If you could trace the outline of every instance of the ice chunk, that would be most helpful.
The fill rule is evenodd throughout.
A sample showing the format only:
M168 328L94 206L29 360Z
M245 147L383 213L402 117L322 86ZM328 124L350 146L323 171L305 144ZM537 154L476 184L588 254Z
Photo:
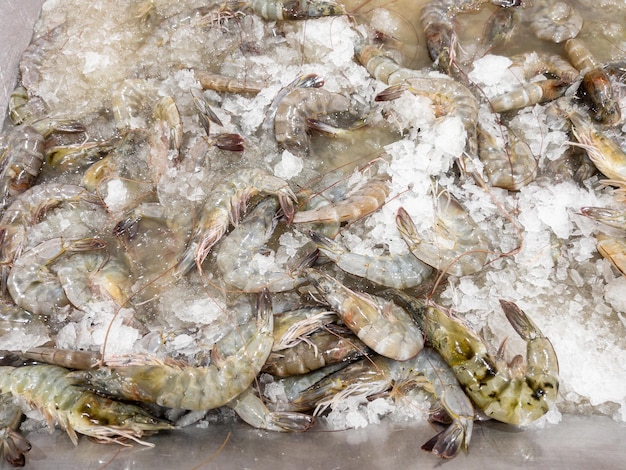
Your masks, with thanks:
M290 179L298 175L302 170L304 165L303 164L302 159L294 155L290 151L285 150L282 154L282 158L280 162L276 164L274 168L274 175L284 179Z

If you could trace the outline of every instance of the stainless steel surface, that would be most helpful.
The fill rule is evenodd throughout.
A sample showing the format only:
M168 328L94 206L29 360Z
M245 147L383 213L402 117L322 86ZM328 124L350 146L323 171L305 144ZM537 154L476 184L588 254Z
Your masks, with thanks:
M445 462L421 450L420 445L433 435L433 428L426 423L410 424L395 424L387 422L355 430L336 432L311 431L301 434L282 434L259 431L242 424L211 426L207 429L188 428L161 434L148 439L157 446L149 449L138 446L127 448L93 443L83 438L75 449L64 433L58 432L53 435L38 433L28 435L34 447L28 455L29 468L38 469L53 468L108 469L144 468L271 469L285 468L314 469L383 469L434 468L444 464L446 469L461 469L574 468L614 469L623 467L626 456L626 428L604 417L566 416L562 423L537 430L521 430L494 422L483 423L476 426L469 453Z
M44 431L31 432L28 436L34 448L27 455L27 468L38 469L57 468L106 469L137 468L236 468L273 469L280 468L367 469L386 468L432 468L443 464L439 459L421 450L420 446L436 432L428 423L402 424L385 422L360 429L337 432L312 431L302 434L282 434L259 431L242 424L211 426L207 429L193 427L160 434L147 438L157 446L149 449L138 445L129 448L93 443L83 437L75 448L66 434L58 430L51 435ZM469 453L444 464L447 469L518 468L531 466L537 468L622 468L626 459L626 426L604 417L565 416L561 423L534 430L522 430L492 422L481 423L476 426ZM15 85L19 56L30 40L33 25L43 0L1 0L0 12L0 109L5 110L7 98Z

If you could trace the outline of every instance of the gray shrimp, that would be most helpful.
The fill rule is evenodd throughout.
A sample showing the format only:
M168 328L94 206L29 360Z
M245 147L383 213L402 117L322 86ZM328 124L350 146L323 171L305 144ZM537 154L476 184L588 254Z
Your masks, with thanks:
M620 122L621 118L621 111L618 99L615 95L609 78L607 73L597 61L582 40L578 39L570 39L565 44L565 48L572 63L583 75L582 87L586 97L590 103L592 108L594 119L602 123L610 125L614 125Z
M249 5L253 12L266 20L304 20L308 19L332 16L341 16L347 14L343 6L331 0L252 0Z
M5 394L10 393L14 396L34 406L42 412L52 430L55 421L65 430L74 444L78 443L77 433L92 437L98 441L123 444L122 439L130 439L140 444L151 447L154 445L140 439L144 434L172 428L170 424L154 417L138 406L119 402L101 396L73 384L68 375L69 369L52 365L30 365L21 367L0 367L0 391Z
M455 375L439 354L427 347L416 356L406 361L398 361L379 356L358 361L324 378L299 394L291 402L298 408L307 409L314 408L316 414L350 396L366 397L380 394L392 388L405 392L421 385L430 393L449 416L452 421L449 427L425 443L421 448L443 458L454 458L462 449L467 450L471 439L474 416L474 407L463 391ZM403 395L396 392L397 400L402 399Z
M345 325L369 347L379 354L398 360L406 360L413 357L421 351L423 347L422 333L404 310L399 308L395 308L394 304L383 299L363 292L354 291L346 287L333 277L313 269L308 269L307 275L318 293L329 306L335 310Z
M402 67L390 58L385 56L380 50L370 45L366 45L358 48L356 53L357 59L368 71L371 76L388 84L390 88L382 92L376 97L377 102L398 98L403 91L407 90L414 94L424 96L432 100L435 107L444 109L443 114L460 118L467 133L466 153L470 156L477 156L476 129L479 104L473 93L463 84L449 77L433 76L414 70Z
M309 235L316 244L321 253L333 261L338 267L347 272L384 286L405 289L415 287L423 283L433 272L432 268L418 259L411 253L403 255L392 255L384 256L362 255L350 252L338 243L330 238L316 232L310 231Z
M297 224L304 223L315 223L330 224L346 222L352 222L361 219L381 208L390 192L387 177L381 176L377 176L367 180L362 187L357 188L346 195L344 199L333 203L317 207L312 209L296 212L293 219L293 223Z
M489 249L486 236L461 205L448 191L442 190L436 196L436 213L432 229L424 233L423 238L419 233L413 221L404 208L399 209L396 218L396 225L402 237L407 244L411 252L422 261L439 270L455 276L462 276L474 273L482 269L485 263Z
M512 191L518 191L523 187L535 180L537 174L538 164L528 144L511 132L507 133L509 141L504 147L499 144L496 136L479 123L478 128L478 135L479 157L484 166L486 181L489 186L502 188Z
M17 305L34 314L49 316L57 311L61 311L70 304L57 275L50 271L50 266L61 256L67 253L104 249L105 245L101 240L93 238L70 240L58 237L43 242L22 254L14 263L7 280L7 286L13 300Z
M9 132L6 148L0 157L0 214L12 202L14 198L33 186L41 170L44 160L44 137L33 127L29 125L22 125L12 128Z
M569 2L542 0L537 2L531 19L530 28L537 38L555 43L559 43L576 37L580 31L583 25L583 16Z
M280 377L303 374L311 372L333 364L344 362L350 362L365 355L371 354L371 350L353 334L341 335L336 331L328 331L323 329L303 337L299 343L291 347L271 352L261 371Z
M322 88L302 87L296 87L283 98L278 105L274 120L274 132L277 143L282 147L292 150L302 150L308 147L309 139L307 132L307 119L321 114L344 112L350 110L350 99L341 94L328 92Z
M521 4L521 0L431 0L424 5L421 12L420 21L425 34L426 45L431 59L445 73L449 73L451 64L455 59L457 53L454 46L457 41L455 27L455 18L458 14L476 12L482 4L489 3L503 8L516 7Z
M302 258L293 260L288 266L267 268L255 258L269 253L266 245L272 236L277 223L276 214L278 207L278 201L274 198L266 198L254 208L232 232L222 239L216 251L216 264L226 282L244 292L258 292L265 288L272 292L282 292L292 290L307 280L302 273L303 269L310 267L317 257L315 251L304 252Z
M208 255L211 249L221 238L231 223L238 224L248 200L256 194L260 194L277 196L284 214L288 221L293 220L295 195L290 188L287 182L259 168L242 168L234 171L224 177L222 182L215 187L203 204L199 220L185 251L181 256L175 270L175 276L181 277L190 271L195 264L201 272L201 264Z
M206 367L199 367L172 365L153 359L127 360L123 358L116 362L107 361L107 367L101 367L93 370L72 372L69 376L73 383L84 384L104 394L129 400L159 404L166 407L193 410L206 410L226 405L246 390L253 382L271 351L273 340L273 314L269 292L265 291L259 294L257 305L257 316L254 332L247 342L231 355L224 357L218 354L213 357L214 363Z
M68 27L66 23L62 23L46 33L33 40L22 55L19 65L20 73L20 81L23 87L31 94L37 87L42 80L41 73L41 68L42 62L58 45L66 36Z

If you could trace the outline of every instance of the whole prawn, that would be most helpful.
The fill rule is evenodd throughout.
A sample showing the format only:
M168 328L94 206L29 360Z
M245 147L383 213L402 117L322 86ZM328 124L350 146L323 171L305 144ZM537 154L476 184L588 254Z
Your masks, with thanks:
M307 275L318 293L337 313L347 327L354 333L369 347L380 354L398 360L406 360L413 357L421 351L423 347L422 333L404 310L381 298L362 292L354 291L346 287L333 277L313 269L308 269Z
M124 399L158 404L166 407L193 410L204 410L216 408L227 404L248 388L256 377L271 351L273 340L273 315L271 301L268 291L263 291L258 295L256 330L250 339L236 353L224 358L215 353L214 363L206 367L198 367L171 365L156 360L125 363L125 359L120 359L119 363L107 362L108 366L86 371L77 371L70 374L71 379L74 383L86 385L102 393Z
M153 444L140 440L143 434L173 428L170 424L154 417L142 408L135 405L114 401L72 384L68 377L69 370L56 365L29 365L21 367L0 367L0 391L5 394L10 393L14 396L25 401L39 409L47 420L52 431L54 420L65 430L74 444L78 443L77 433L87 435L99 441L121 443L123 439L130 439L142 445L153 446Z
M451 367L464 390L476 405L489 417L505 423L520 425L531 423L547 413L556 400L559 386L558 375L559 370L557 357L552 345L525 313L512 302L499 300L509 322L527 344L527 365L525 370L510 366L500 359L491 355L482 339L459 320L434 306L428 306L419 300L399 291L387 291L391 297L410 312L424 331L426 342L439 352L446 362Z

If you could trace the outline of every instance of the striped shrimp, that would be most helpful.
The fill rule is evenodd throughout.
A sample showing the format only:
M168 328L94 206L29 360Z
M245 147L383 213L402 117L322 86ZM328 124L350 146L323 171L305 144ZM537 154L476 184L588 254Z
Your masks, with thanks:
M528 81L535 76L546 73L556 78L529 82L516 89L490 99L490 106L494 112L502 112L514 110L557 99L564 94L567 88L578 76L578 70L559 55L553 55L533 52L533 53L517 55L511 58L513 63L511 67L517 67L521 68L524 80Z
M146 446L153 446L153 444L140 440L144 434L172 428L170 424L152 416L145 410L135 405L115 401L101 396L73 384L68 377L69 370L60 366L48 365L32 365L15 368L11 367L0 367L0 391L5 394L9 393L39 409L46 419L51 429L55 420L75 444L79 443L77 433L86 435L102 442L113 442L122 444L122 439L129 439Z
M436 211L432 229L427 230L422 235L405 209L399 208L396 218L396 225L402 237L407 244L411 252L422 261L439 270L454 276L462 276L474 273L481 270L486 260L489 249L486 237L479 227L456 199L446 191L442 190L436 196Z
M464 85L450 77L433 75L402 67L390 58L385 56L380 50L370 45L366 45L357 49L357 60L367 69L371 76L387 84L391 87L377 95L376 100L381 101L397 98L405 89L412 93L425 96L433 101L433 106L437 109L441 107L445 115L459 118L467 132L466 153L471 156L476 156L477 152L476 133L476 124L478 120L478 101L472 92Z
M166 364L162 361L148 358L109 360L107 366L85 371L77 371L70 374L72 382L93 388L101 393L124 399L158 404L165 407L192 410L207 410L225 405L245 391L253 382L271 351L273 340L273 314L269 291L260 292L257 302L257 316L253 333L246 343L241 345L240 332L236 331L231 336L236 339L239 347L233 354L225 357L215 353L212 357L214 363L206 367L197 367ZM215 347L224 349L221 345L226 339L222 339Z
M515 192L536 179L538 164L529 146L512 132L508 133L509 141L506 146L500 145L496 135L491 132L484 126L479 123L478 128L479 159L483 164L486 181L489 186L503 188Z
M570 4L572 2L544 0L536 1L530 25L530 28L537 38L556 43L560 43L569 39L575 38L581 30L583 23L583 16Z
M367 346L354 335L334 330L320 330L301 338L298 344L271 353L261 371L266 372L276 376L283 377L308 373L336 363L350 362L372 352Z
M33 186L41 170L44 160L44 138L36 129L29 125L21 125L11 129L8 134L6 147L0 156L0 214L13 201L15 197Z
M224 176L223 182L214 187L208 198L204 201L201 211L199 220L185 251L181 256L175 270L175 275L181 277L190 271L195 264L201 272L201 264L208 255L211 249L222 237L231 223L238 224L248 200L255 195L260 194L277 196L284 214L288 221L292 220L294 212L294 202L297 198L290 188L287 182L259 168L245 168L236 170Z
M457 52L453 49L456 42L455 18L458 14L476 12L485 2L501 7L516 7L521 4L521 0L430 0L422 9L420 19L425 35L427 48L431 59L445 73L450 73L450 64L455 59Z
M102 205L101 199L79 186L54 183L36 185L16 197L3 214L0 220L0 238L2 242L0 249L2 266L9 268L15 259L19 257L25 246L28 229L39 221L39 218L55 207L65 203L73 204L81 202L96 205Z
M331 0L251 0L249 6L253 12L266 20L303 20L324 17L345 15L346 12L343 6Z
M274 132L276 141L280 146L290 150L303 150L308 147L309 139L307 132L307 119L322 114L328 114L348 111L351 104L349 98L339 93L332 93L321 88L309 87L296 87L287 94L280 102L277 107L274 119Z
M50 315L57 311L61 311L70 304L57 275L50 271L51 265L65 254L104 249L105 245L103 241L93 238L89 238L74 240L68 240L58 237L43 242L22 254L14 263L7 280L7 286L13 300L17 305L34 314L41 315Z
M330 238L316 232L310 231L309 235L316 244L321 253L331 259L339 268L353 275L365 278L375 283L388 287L403 289L415 287L423 283L432 273L432 268L418 259L411 253L403 255L384 256L362 255L350 252L338 243Z
M566 51L572 63L583 75L582 87L586 96L590 103L592 108L594 119L602 123L610 125L614 125L620 122L621 118L621 111L618 100L614 93L610 80L607 73L597 61L583 41L579 39L570 39L565 44Z
M517 425L529 424L547 413L556 400L559 386L558 375L559 369L556 354L551 343L525 313L512 302L499 300L507 319L514 329L527 344L527 366L521 369L516 358L509 365L501 358L492 356L482 338L467 327L463 322L434 306L427 306L422 302L400 291L388 291L391 297L410 312L424 331L426 343L439 352L447 364L451 367L464 390L478 408L491 418L506 423Z
M376 176L366 181L363 186L348 193L344 199L331 204L326 205L303 211L296 212L292 222L297 224L302 223L318 223L329 224L356 221L378 210L384 203L390 191L386 177Z
M401 361L414 357L423 347L422 334L415 324L404 310L396 307L391 303L379 297L351 290L329 275L309 268L307 275L318 293L329 306L335 310L346 326L354 333L369 347L379 354Z
M423 445L421 448L443 458L454 458L462 449L466 451L470 443L473 427L474 409L470 400L464 393L452 371L439 354L432 349L426 348L413 358L406 361L398 361L379 356L358 361L322 379L310 387L301 392L292 400L292 404L298 409L316 408L316 414L348 397L354 396L361 397L376 396L391 389L391 395L398 401L408 398L405 393L416 387L424 387L435 399L451 420L450 425Z
M255 95L262 91L267 86L263 82L238 78L233 78L218 74L196 70L195 72L195 76L202 88L216 91L241 94L248 94Z

